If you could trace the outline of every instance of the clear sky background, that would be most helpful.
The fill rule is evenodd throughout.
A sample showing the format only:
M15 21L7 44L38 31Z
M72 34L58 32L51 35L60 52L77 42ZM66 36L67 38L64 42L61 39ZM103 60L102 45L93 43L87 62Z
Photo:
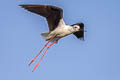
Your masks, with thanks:
M0 80L120 80L120 1L118 0L1 0L0 3ZM49 31L48 30L46 19L38 15L26 11L18 6L20 4L48 4L55 5L64 9L64 19L66 23L67 24L71 24L69 25L79 22L84 22L85 26L85 28L87 31L85 34L85 41L81 41L77 39L74 35L70 35L60 40L57 44L53 46L48 50L47 54L42 61L38 68L33 73L32 70L33 68L38 61L40 57L35 61L31 67L27 66L30 61L39 51L44 45L45 43L44 39L40 36L40 33Z

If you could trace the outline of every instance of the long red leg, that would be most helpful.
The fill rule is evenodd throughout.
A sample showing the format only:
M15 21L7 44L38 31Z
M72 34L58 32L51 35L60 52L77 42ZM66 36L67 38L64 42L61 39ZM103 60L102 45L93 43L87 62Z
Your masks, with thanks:
M33 58L29 64L29 67L34 61L41 53L48 44L48 43L52 41L56 35L54 35L44 46L37 55Z
M57 40L56 40L48 46L45 52L42 56L39 61L33 69L32 73L35 69L36 69L42 60L45 55L47 51L51 46L57 42Z

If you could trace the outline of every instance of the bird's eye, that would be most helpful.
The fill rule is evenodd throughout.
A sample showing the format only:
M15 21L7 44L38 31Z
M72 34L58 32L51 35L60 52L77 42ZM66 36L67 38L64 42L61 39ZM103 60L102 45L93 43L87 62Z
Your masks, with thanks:
M77 28L76 26L75 28Z

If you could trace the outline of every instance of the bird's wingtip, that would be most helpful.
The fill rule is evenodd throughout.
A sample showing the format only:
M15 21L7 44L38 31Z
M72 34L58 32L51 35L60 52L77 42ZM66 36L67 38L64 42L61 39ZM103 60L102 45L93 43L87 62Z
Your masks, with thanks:
M23 8L27 7L26 6L25 4L19 4L21 5L17 5Z
M24 6L25 5L21 4L17 6L24 7Z

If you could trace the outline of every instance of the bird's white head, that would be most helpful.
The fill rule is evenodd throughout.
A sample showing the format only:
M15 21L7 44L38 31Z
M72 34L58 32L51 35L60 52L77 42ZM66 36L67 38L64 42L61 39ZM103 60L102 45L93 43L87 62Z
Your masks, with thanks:
M81 21L81 23L77 23L70 26L73 26L73 32L83 31L82 32L84 31L84 25Z
M73 28L75 32L79 31L80 30L80 26L78 25L74 25Z

